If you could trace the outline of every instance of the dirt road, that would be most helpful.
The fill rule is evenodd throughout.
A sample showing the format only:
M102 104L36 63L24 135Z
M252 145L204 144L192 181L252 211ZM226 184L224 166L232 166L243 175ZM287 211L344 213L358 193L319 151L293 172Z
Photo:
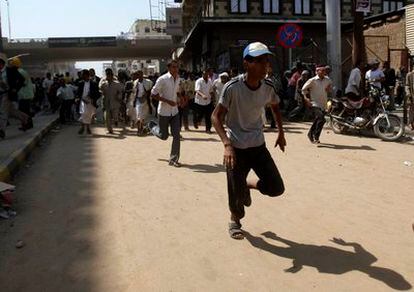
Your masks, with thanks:
M335 135L324 131L321 138L324 143L318 146L310 144L305 136L309 124L286 124L288 146L285 154L275 149L271 151L285 180L286 194L278 198L269 198L256 193L252 194L253 202L243 222L248 237L241 242L230 239L227 232L228 215L225 173L222 165L222 146L217 136L196 132L183 132L182 159L183 167L179 169L168 166L165 160L168 156L171 140L163 142L153 137L137 137L132 133L107 137L103 129L96 129L93 137L77 137L76 127L68 127L55 134L35 156L33 164L16 179L19 214L15 221L0 221L0 291L310 291L371 291L410 290L414 284L414 234L412 228L414 220L414 166L404 166L404 161L414 162L414 144L385 143L373 138ZM268 147L274 143L276 133L266 133ZM17 240L23 240L26 245L20 249L14 248Z

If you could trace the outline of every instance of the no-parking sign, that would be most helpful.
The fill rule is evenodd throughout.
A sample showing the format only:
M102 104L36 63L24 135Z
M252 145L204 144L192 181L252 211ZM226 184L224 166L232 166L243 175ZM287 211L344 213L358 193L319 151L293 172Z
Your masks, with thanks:
M298 25L293 23L289 23L281 26L278 31L277 37L278 39L278 43L282 46L286 48L294 48L300 46L302 42L303 38L303 32L302 28Z

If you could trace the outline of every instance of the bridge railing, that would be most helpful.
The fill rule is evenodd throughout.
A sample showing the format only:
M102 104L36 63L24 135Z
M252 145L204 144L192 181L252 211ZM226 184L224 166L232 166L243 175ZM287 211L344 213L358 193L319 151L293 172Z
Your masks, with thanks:
M45 43L49 40L46 38L19 38L15 39L8 39L8 43Z
M118 41L119 40L142 40L149 39L154 40L152 39L159 40L166 40L171 39L171 36L169 35L147 35L129 34L123 34L125 35L117 36Z
M159 41L163 43L163 44L172 39L170 35L142 35L133 34L126 36L127 35L118 36L115 41L115 36L114 38L116 45L125 46L123 45L131 46L135 46L140 45L146 41L147 41L153 45L154 41ZM4 45L5 49L14 49L18 50L23 49L46 49L50 47L49 40L48 38L20 38L14 39L5 40ZM68 45L68 48L73 46ZM75 36L73 39L77 39ZM65 45L61 48L66 47ZM61 39L64 41L64 38Z
M5 43L4 41L4 46L7 50L7 48L12 49L26 49L43 48L47 48L48 46L48 39L46 38L21 38L17 39L8 39Z

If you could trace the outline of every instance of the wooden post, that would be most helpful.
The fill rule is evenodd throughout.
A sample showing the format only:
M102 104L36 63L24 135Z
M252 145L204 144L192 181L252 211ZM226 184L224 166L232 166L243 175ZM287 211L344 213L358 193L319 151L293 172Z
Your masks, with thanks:
M364 16L363 12L356 12L356 0L351 1L353 6L352 11L354 19L353 28L353 41L352 60L353 68L357 62L361 62L361 64L365 65L367 61L366 58L365 43L364 36L363 31L364 33L363 25L364 27Z

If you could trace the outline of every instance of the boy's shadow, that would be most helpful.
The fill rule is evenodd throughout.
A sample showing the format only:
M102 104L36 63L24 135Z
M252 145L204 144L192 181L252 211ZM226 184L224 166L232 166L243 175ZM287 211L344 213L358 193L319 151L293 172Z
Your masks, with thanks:
M356 270L365 273L372 278L376 279L383 282L390 287L397 290L408 290L412 288L411 284L400 274L390 269L371 265L377 261L377 258L363 248L360 244L352 242L347 242L338 238L334 238L330 241L342 246L349 246L353 248L354 252L344 250L328 246L322 246L303 244L288 240L280 237L269 231L262 234L266 238L281 242L288 247L284 247L270 244L261 237L257 237L252 235L246 231L244 231L246 239L255 247L281 257L289 258L293 260L293 266L285 270L285 272L296 273L300 271L304 266L315 267L320 273L341 274Z

